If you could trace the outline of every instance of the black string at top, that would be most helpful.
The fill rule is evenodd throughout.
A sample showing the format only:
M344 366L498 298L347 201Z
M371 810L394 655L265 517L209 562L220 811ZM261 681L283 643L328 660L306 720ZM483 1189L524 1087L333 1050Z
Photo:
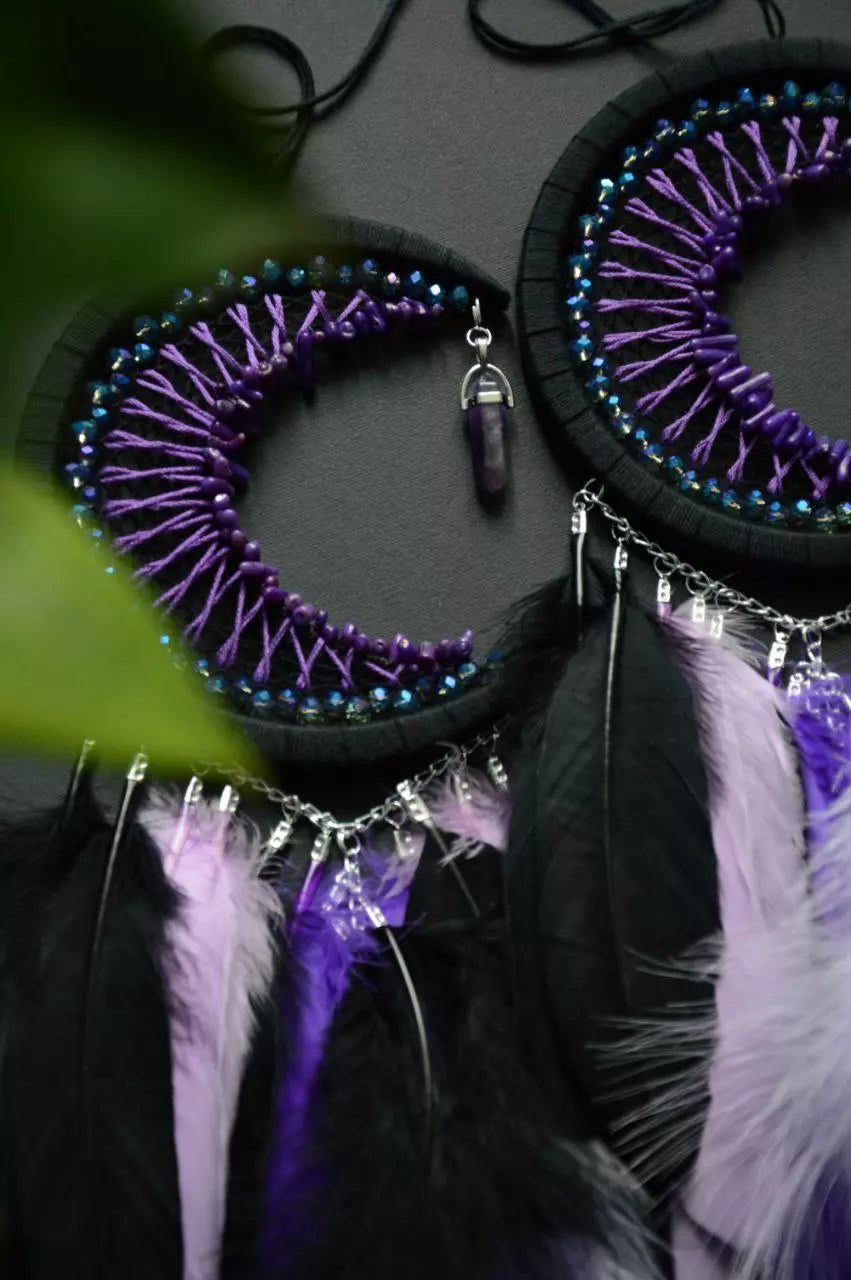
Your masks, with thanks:
M388 0L377 26L352 68L329 89L317 93L312 66L300 46L287 36L271 28L248 24L232 25L221 29L207 41L203 52L210 58L241 47L254 46L264 47L293 69L299 81L299 100L283 105L264 106L238 102L240 108L283 136L273 159L285 168L293 164L310 128L317 118L317 107L334 110L356 89L379 56L404 0ZM687 0L651 9L630 18L616 19L595 0L565 0L569 7L586 19L592 28L584 34L565 41L535 42L520 40L498 29L482 15L486 0L468 0L468 16L475 35L487 46L503 55L532 61L561 59L577 55L605 52L615 46L633 44L658 38L709 13L720 5L723 0ZM776 39L786 34L785 19L778 0L758 0L769 36Z
M468 18L477 37L490 47L503 55L528 60L557 60L577 55L603 52L618 44L633 44L660 37L707 14L719 6L722 0L688 0L647 10L632 17L616 19L594 0L566 0L568 6L587 20L593 28L584 34L564 41L542 42L525 41L510 35L494 26L482 15L486 0L468 0ZM786 32L785 18L777 0L757 0L764 18L768 34L772 38L781 38Z

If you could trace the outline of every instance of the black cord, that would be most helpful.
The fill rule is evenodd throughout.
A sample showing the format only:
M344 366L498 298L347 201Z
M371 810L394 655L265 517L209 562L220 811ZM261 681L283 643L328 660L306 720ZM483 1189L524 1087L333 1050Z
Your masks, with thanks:
M662 36L709 13L720 4L722 0L689 0L645 11L631 18L615 19L594 0L566 0L567 4L589 22L593 29L582 35L568 40L544 43L520 40L497 28L484 17L482 11L486 0L468 0L468 15L473 31L480 40L503 55L528 60L554 60L604 50L616 44L631 44ZM778 0L758 0L769 36L773 38L783 37L786 31L785 19Z
M241 47L264 46L294 70L299 80L300 96L296 102L277 106L260 106L238 101L236 105L245 113L262 119L272 128L280 128L284 135L282 144L275 156L276 162L288 167L294 162L310 126L316 120L316 107L324 105L332 111L359 85L378 56L404 0L388 0L381 18L370 39L353 66L340 80L327 90L317 93L311 65L301 48L290 38L271 28L253 25L236 25L222 28L206 42L203 52L209 58ZM287 117L295 117L292 123L285 122Z

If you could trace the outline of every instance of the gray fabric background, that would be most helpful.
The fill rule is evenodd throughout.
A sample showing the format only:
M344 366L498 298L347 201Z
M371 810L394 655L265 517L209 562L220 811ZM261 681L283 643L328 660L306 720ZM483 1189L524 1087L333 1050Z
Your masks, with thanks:
M464 343L438 342L427 356L367 367L353 380L320 385L314 407L287 405L246 501L246 526L259 532L266 557L281 565L283 585L376 633L436 639L474 626L483 652L508 604L561 569L568 525L567 488L544 447L527 403L509 322L499 333L491 356L512 378L517 395L512 501L498 518L487 516L475 502L457 405L457 386L470 358ZM376 67L351 100L312 131L295 173L310 202L320 210L403 225L453 247L513 289L522 234L540 185L573 133L608 100L655 67L710 46L765 34L756 0L725 0L714 13L649 48L562 63L534 65L500 59L477 42L468 26L464 0L408 0ZM849 309L844 284L851 269L851 219L835 218L816 244L796 236L738 292L735 316L757 367L771 367L783 402L796 404L817 430L847 434ZM186 0L201 38L227 22L274 25L303 45L322 90L353 63L383 10L383 0ZM560 0L490 0L487 17L522 38L555 39L584 29ZM54 797L65 770L8 759L0 762L0 807L28 807ZM851 39L851 0L782 0L790 35ZM270 56L236 55L232 63L261 100L290 100L294 81ZM26 353L25 369L34 372L54 335L46 333ZM648 7L639 0L609 0L618 15Z

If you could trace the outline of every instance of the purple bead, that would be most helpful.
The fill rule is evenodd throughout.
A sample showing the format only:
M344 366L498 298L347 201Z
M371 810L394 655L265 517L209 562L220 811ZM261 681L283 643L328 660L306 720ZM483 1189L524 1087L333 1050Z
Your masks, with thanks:
M328 611L324 609L317 609L316 614L316 621L319 626L323 626L328 620Z
M209 431L221 442L228 443L233 441L237 434L234 429L223 422L213 419L210 425Z
M394 638L391 650L391 657L403 663L409 663L415 656L416 652L415 647L407 637L403 633L398 633Z
M739 365L738 366L723 372L714 378L717 386L723 390L729 391L750 377L752 372L749 366Z
M349 318L340 322L339 326L341 338L346 341L353 339L356 335L357 329L355 325Z
M770 400L757 410L753 412L750 416L744 419L743 426L752 432L764 430L764 424L774 413L776 409L774 402Z
M790 449L796 449L805 443L807 433L809 429L804 423L799 422L797 426L791 431L784 441L784 445Z
M231 546L235 552L241 556L247 542L247 535L240 529L234 529L231 533L229 541Z
M438 644L436 648L436 657L439 664L444 665L448 663L452 657L452 642L448 639L442 639Z
M371 644L371 650L374 656L380 659L384 659L388 657L390 647L387 641L382 638L374 638Z
M704 265L698 270L697 277L697 281L701 288L709 289L716 283L717 277L714 267L709 265Z
M436 654L435 646L431 641L421 642L417 649L418 657L420 662L430 665L435 662Z
M231 417L235 411L236 407L232 399L217 399L214 405L214 412L219 419L226 419Z
M256 366L255 375L261 385L272 380L276 374L276 370L271 361L262 361Z
M735 250L731 246L726 246L717 254L713 260L713 267L720 273L722 272L737 277L741 277L741 268L739 260Z
M271 355L269 363L276 377L281 377L287 370L289 366L289 361L287 357L282 354Z
M769 208L777 208L782 202L782 196L775 183L769 182L764 185L761 189L761 194L766 203Z
M409 300L403 299L397 305L397 314L400 324L407 325L415 314L414 308Z
M452 650L464 658L469 657L473 650L474 640L474 635L471 630L467 630L462 635L455 643Z
M204 451L205 458L211 465L213 475L220 478L228 478L232 475L231 468L231 464L226 457L222 454L220 450L213 448L209 448Z
M752 215L758 215L768 211L769 204L765 197L755 193L751 193L744 198L743 202L743 207L746 213Z
M302 599L298 593L287 593L287 599L286 603L288 612L292 614L303 604Z
M352 649L355 639L358 633L357 628L353 623L347 622L341 627L339 637L341 646L345 649Z
M373 331L381 333L386 330L386 322L381 309L375 301L369 300L365 305L365 310L369 318L370 327Z
M199 486L200 491L204 496L225 495L232 497L233 493L232 487L223 480L216 477L203 477Z
M238 569L243 577L254 578L261 578L266 576L268 572L268 566L254 560L248 559L244 559Z
M776 179L776 185L781 192L786 192L791 188L794 182L794 174L784 172L779 174Z
M216 511L215 518L218 524L224 528L236 528L239 522L237 512L232 509L228 508Z
M339 638L339 632L338 628L326 622L322 626L321 631L321 635L327 644L335 644Z
M338 323L333 320L328 320L324 326L324 331L326 338L330 341L337 341L340 337L340 328Z
M355 311L352 317L353 323L362 334L370 329L371 325L370 319L365 312L359 309Z
M735 404L756 392L767 391L767 397L759 407L763 407L771 395L771 377L769 373L764 372L757 375L750 377L745 381L740 381L730 393L731 399ZM719 377L718 385L724 385Z
M503 493L509 482L508 412L502 396L502 388L489 372L484 371L474 379L470 389L472 402L466 413L467 436L471 454L474 479L477 487L483 493L493 497Z
M741 412L746 418L750 418L765 408L768 404L771 398L770 390L764 389L762 390L749 393L742 401L741 406Z
M784 431L791 421L794 416L793 411L789 410L780 410L769 415L764 421L762 425L763 434L770 439L775 439L778 433Z
M829 175L830 171L829 166L821 162L817 162L806 166L799 171L802 180L809 185L816 185L822 181Z
M305 394L310 395L315 389L315 369L313 357L313 342L309 333L298 334L296 341L296 361L300 383Z
M298 625L306 625L314 622L316 617L316 607L309 604L303 604L294 610L293 615L293 621Z
M352 646L357 654L363 655L370 651L370 641L368 637L362 633L358 633L354 638Z
M229 509L231 504L230 497L225 492L216 494L213 498L212 503L215 510L218 511Z
M288 592L278 587L273 587L265 586L263 593L264 598L269 604L276 605L286 605L288 598Z
M836 467L835 476L838 483L843 484L847 483L851 469L851 453L847 453L839 462Z
M295 349L291 341L287 341L281 345L281 355L288 359L292 357Z
M729 333L730 323L726 317L717 312L711 311L707 311L704 316L703 321L703 334L709 334L726 335Z
M841 461L848 452L849 446L848 442L842 439L834 441L829 445L831 454L836 461Z
M258 561L260 557L260 547L258 541L251 540L246 543L243 554L244 559L250 561Z

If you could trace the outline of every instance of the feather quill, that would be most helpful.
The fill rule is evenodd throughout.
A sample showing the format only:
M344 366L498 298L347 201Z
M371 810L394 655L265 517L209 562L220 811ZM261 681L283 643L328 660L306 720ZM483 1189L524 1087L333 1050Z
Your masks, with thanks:
M275 925L281 910L276 894L257 874L260 846L258 835L210 803L200 803L187 820L166 797L154 798L140 818L159 848L164 865L171 865L171 883L180 895L180 907L169 929L167 957L171 1007L172 1083L184 1248L184 1280L210 1280L218 1275L225 1220L229 1146L236 1116L242 1079L256 1027L257 1010L271 988L275 965ZM178 828L183 827L179 857L172 857Z

